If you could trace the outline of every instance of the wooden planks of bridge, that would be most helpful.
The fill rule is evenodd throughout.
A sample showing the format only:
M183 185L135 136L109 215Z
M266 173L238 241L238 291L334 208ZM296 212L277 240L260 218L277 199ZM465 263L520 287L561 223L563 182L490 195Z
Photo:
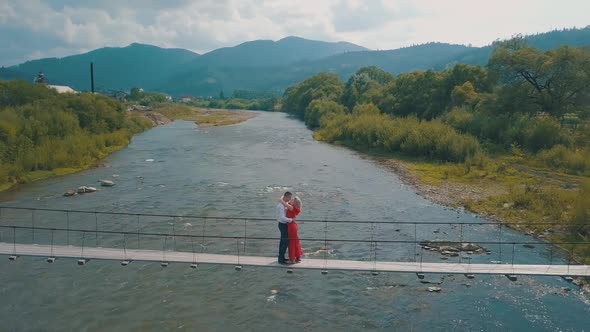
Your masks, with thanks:
M86 259L140 261L173 263L202 264L217 264L239 266L278 267L298 269L337 270L389 272L424 273L466 274L534 275L545 276L590 276L590 265L544 265L522 264L486 264L442 263L398 262L376 261L362 261L327 259L304 259L301 263L287 266L277 264L275 257L244 256L186 252L110 248L90 247L60 246L17 244L0 242L0 253L4 255Z

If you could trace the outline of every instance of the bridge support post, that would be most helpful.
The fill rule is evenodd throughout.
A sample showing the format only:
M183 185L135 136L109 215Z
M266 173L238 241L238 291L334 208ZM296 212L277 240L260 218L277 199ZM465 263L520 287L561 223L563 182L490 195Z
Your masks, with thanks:
M45 260L49 263L53 263L55 262L57 258L55 257L49 257Z
M124 260L122 260L121 263L122 266L127 266L133 261L126 259Z
M14 261L18 259L20 257L17 255L10 255L9 258L10 261Z
M475 275L473 274L464 274L464 276L468 279L474 279L475 277Z
M197 263L192 263L191 265L190 263L190 268L195 269L199 266L198 265Z
M423 273L416 273L416 274L418 278L419 279L421 280L425 278L425 274Z
M77 263L80 266L86 265L86 263L90 261L90 259L82 258L78 260Z

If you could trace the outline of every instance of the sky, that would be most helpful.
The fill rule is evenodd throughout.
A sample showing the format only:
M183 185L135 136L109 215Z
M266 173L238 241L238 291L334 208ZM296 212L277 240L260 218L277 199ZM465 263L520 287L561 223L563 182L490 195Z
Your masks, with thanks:
M506 39L518 33L530 34L564 28L576 27L580 28L590 25L590 0L352 0L45 0L0 0L0 65L6 66L44 57L59 57L81 53L105 46L124 46L136 42L164 47L185 48L201 54L220 47L233 46L246 41L261 39L278 40L287 36L295 36L322 41L347 41L373 49L391 49L434 41L477 46L486 45L497 39Z

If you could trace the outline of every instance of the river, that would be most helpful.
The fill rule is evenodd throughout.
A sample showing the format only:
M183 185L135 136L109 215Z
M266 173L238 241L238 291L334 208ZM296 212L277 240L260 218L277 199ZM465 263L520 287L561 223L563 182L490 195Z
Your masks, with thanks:
M375 276L365 272L341 272L297 271L290 275L279 269L245 267L241 272L227 266L200 265L196 270L180 264L172 264L165 269L156 263L133 262L125 268L113 261L92 261L80 268L74 260L60 259L49 265L44 259L23 257L14 262L0 259L0 330L205 330L210 331L323 330L460 331L581 331L590 329L590 299L575 286L557 277L519 277L515 283L502 276L478 276L470 281L463 276L427 275L425 281L438 284L443 291L431 294L415 275L386 273ZM395 221L442 222L478 222L483 220L473 215L439 206L422 198L389 171L359 154L344 148L315 141L302 123L283 114L262 112L247 122L227 127L199 128L191 122L179 121L150 130L134 137L130 145L106 158L103 166L67 176L37 182L0 194L1 204L28 207L208 216L272 218L276 199L287 189L295 191L304 201L302 219L382 220L393 224L329 224L329 238L350 239L414 239L414 230L420 239L459 239L459 227L395 225ZM96 217L71 213L68 220L73 226L92 228L96 221L101 229L132 230L138 225L144 230L167 231L174 224L175 232L199 233L204 221L176 218ZM368 243L329 243L326 251L323 243L302 242L307 257L345 259L370 259L375 252ZM504 246L490 249L492 255L472 255L473 262L511 261L513 249L516 263L545 263L549 260L547 246L531 248ZM198 244L199 251L232 254L238 246L253 255L274 256L277 241L239 243L208 240ZM382 244L376 250L377 260L408 260L441 261L438 253L422 252L414 246ZM532 238L491 225L461 227L464 239L475 241L494 240L524 241ZM86 243L113 246L128 245L154 248L171 247L173 242L156 239L124 239L89 235ZM238 235L244 232L242 219L206 224L206 234ZM96 180L109 178L118 184L94 193L68 198L60 196L64 191L82 185L97 185ZM248 236L279 236L275 222L254 221L247 224ZM31 214L3 208L0 223L31 223ZM64 214L39 212L33 217L38 225L65 225ZM300 238L322 238L324 224L304 223L300 227ZM79 235L71 234L68 239L71 245L82 241ZM8 229L2 229L0 235L6 241L11 235ZM190 244L179 240L180 250L190 250ZM37 232L37 241L47 241L48 235ZM20 234L19 240L27 239L30 234Z

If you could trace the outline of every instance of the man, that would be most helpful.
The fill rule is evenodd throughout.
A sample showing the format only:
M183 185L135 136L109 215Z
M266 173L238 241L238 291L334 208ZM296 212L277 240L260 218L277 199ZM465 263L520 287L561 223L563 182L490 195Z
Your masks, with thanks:
M288 239L287 223L292 222L292 219L286 217L285 208L282 203L278 203L276 207L276 216L281 236L279 244L279 248L278 263L284 265L288 264L285 258L285 254L288 247L289 240ZM286 191L282 198L283 201L287 203L291 200L292 194Z

